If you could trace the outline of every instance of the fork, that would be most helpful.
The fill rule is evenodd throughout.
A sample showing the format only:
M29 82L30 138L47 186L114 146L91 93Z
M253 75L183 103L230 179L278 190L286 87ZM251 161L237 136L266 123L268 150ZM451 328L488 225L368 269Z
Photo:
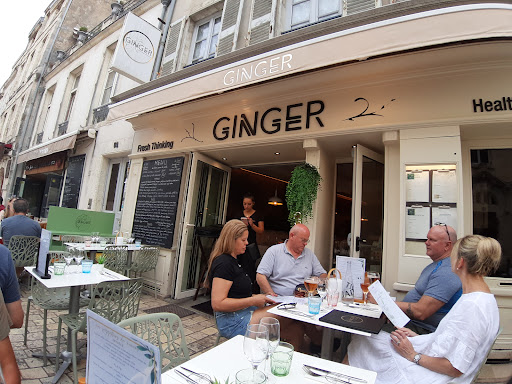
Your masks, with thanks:
M312 370L309 368L303 365L303 370L308 374L314 377L325 377L326 381L330 383L339 383L352 384L352 382L348 380L350 380L351 379L345 380L343 379L330 373L324 374L317 373Z

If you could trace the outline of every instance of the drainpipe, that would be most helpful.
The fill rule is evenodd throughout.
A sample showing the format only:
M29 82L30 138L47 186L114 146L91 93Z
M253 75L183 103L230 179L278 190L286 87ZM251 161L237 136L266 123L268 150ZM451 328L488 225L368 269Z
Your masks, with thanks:
M152 80L156 79L162 60L164 52L165 44L170 26L171 21L175 6L176 0L161 0L163 6L161 18L160 16L159 20L159 24L158 28L162 30L162 33L159 44L151 77L151 81Z
M47 56L42 70L40 74L33 98L29 104L30 105L27 117L21 129L21 133L19 143L19 148L16 149L16 154L11 174L12 179L10 181L9 195L12 195L14 191L16 178L19 171L17 162L19 153L22 152L28 131L32 120L33 122L32 129L34 128L37 112L38 112L44 91L44 87L42 90L41 88L45 74L50 62L52 51L69 9L73 0L69 0L69 1L63 13L62 18L58 27L54 34L54 36L50 46L47 51ZM32 133L31 129L30 135Z

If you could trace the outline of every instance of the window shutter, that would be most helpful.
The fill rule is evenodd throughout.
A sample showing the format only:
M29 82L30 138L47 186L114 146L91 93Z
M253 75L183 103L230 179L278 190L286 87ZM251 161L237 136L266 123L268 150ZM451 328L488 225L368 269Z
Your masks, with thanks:
M237 38L241 15L241 11L243 4L243 0L226 0L224 10L223 8L222 24L217 51L217 56L219 56L230 52L234 50Z
M376 6L376 0L345 0L346 4L346 11L345 15L349 15L374 9Z
M276 0L254 0L251 15L251 19L249 35L249 45L256 44L267 40L273 36L274 30L274 20L276 4Z
M169 32L168 32L162 65L160 71L160 76L164 76L172 73L175 71L177 63L176 57L182 38L184 22L184 19L181 19L170 25Z

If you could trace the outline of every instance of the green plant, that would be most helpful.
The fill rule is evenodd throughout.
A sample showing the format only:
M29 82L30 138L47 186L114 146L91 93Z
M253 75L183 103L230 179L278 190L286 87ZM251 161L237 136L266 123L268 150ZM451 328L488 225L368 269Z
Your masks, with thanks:
M88 28L84 26L83 26L79 28L79 31L86 32L88 31Z
M98 254L98 256L96 258L97 263L100 264L104 264L106 260L106 257L102 254Z
M229 381L229 377L228 377L225 382L223 382L216 378L214 378L214 380L212 384L227 384L231 383Z
M293 170L286 192L286 201L289 212L288 221L292 226L301 219L306 221L307 219L312 217L312 208L317 196L318 190L322 179L316 167L308 163L300 164Z

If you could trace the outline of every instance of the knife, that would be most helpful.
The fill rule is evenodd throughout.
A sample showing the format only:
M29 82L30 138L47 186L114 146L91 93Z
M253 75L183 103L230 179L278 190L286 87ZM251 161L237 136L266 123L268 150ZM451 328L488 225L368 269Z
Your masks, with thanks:
M188 382L188 383L193 384L199 384L193 380L189 377L183 373L177 370L174 371Z
M311 366L304 364L307 368L321 372L325 373L326 374L330 374L347 378L347 379L352 380L356 382L363 383L367 383L367 381L366 380L355 377L340 373L336 372L330 371L323 369Z

